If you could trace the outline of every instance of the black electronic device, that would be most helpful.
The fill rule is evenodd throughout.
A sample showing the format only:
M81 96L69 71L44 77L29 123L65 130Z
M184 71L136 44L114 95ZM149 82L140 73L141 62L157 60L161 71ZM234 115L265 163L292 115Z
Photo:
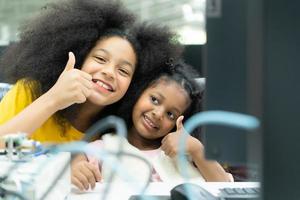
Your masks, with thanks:
M231 187L227 187L229 188L224 188L220 189L220 199L224 199L228 200L232 199L236 200L241 199L252 199L252 200L256 199L258 200L260 196L260 188L256 187L255 188L245 187L237 187L233 188Z
M171 200L189 200L187 189L190 193L192 195L194 199L201 200L218 200L218 198L213 196L212 194L200 186L192 183L186 183L175 186L171 191Z
M199 185L191 183L183 183L185 184L180 184L174 187L171 191L171 200L188 200L192 199L197 200L243 200L247 199L250 200L255 200L259 199L260 195L260 189L259 187L247 186L225 187L221 187L218 189L219 191L217 195L213 193L204 187L202 187ZM188 194L192 197L193 198L189 198Z
M127 200L171 200L170 197L171 196L159 195L133 195Z

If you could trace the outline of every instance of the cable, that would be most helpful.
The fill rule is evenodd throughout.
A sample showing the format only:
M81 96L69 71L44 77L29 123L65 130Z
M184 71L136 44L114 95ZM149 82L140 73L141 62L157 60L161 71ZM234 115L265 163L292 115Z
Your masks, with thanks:
M63 151L78 152L82 152L82 148L83 150L86 145L85 141L89 141L95 135L105 129L110 128L115 128L116 132L120 137L120 142L119 147L117 152L105 152L108 154L115 155L117 159L121 158L123 156L129 156L137 158L141 160L146 163L149 168L149 174L147 182L145 186L142 190L142 193L144 193L148 186L151 180L152 170L152 165L144 158L134 154L127 152L123 152L123 147L124 143L122 142L122 138L126 138L127 134L125 122L121 119L114 116L110 116L106 118L97 122L87 130L85 136L81 142L71 143L67 145L54 145L49 147L44 150L44 152L55 153ZM59 173L57 177L55 177L53 182L47 190L42 194L40 199L42 200L46 198L56 184L59 179L68 168L68 162ZM109 176L108 180L108 184L104 192L103 199L105 199L110 187L111 180L113 180L115 173L121 170L115 167L119 166L115 164L111 166L113 168L112 172ZM18 164L18 162L8 169L8 174L15 170ZM105 159L105 155L102 153L102 159L106 160ZM44 166L44 162L39 165ZM41 151L36 154L40 155ZM4 181L7 177L3 177Z
M98 121L94 124L86 131L85 135L82 140L83 141L90 142L92 138L100 132L106 129L111 128L115 128L116 130L116 134L125 138L127 137L127 130L125 122L121 118L114 116L109 116L105 118Z
M83 152L79 150L83 147L88 143L81 141L77 142L73 142L68 144L60 145L54 145L50 146L43 151L50 153L57 154L61 152ZM47 190L41 195L40 200L44 200L49 194L52 190L58 181L61 176L62 178L62 176L68 168L70 163L68 162L66 162L62 169L58 174L57 177L55 177L53 182Z
M15 161L12 156L15 154L18 154L16 155L20 157L22 148L26 147L30 147L35 148L40 146L39 142L33 142L32 140L28 140L26 134L24 133L15 133L17 134L13 134L2 136L1 139L5 139L4 140L6 147L4 154L4 155L8 155L7 156L8 161L14 162L8 169L5 174L7 174L6 176L2 177L0 177L0 182L1 182L5 181L14 170L18 169L18 165L22 163L28 159L32 155L28 154L26 155L22 154L22 158L18 157L17 161L16 159Z
M5 196L14 196L22 200L28 200L24 195L20 193L15 191L9 190L6 189L1 186L0 187L0 196L1 198L5 198Z
M147 165L149 169L149 173L146 184L145 185L141 190L141 195L144 194L144 193L148 187L151 181L152 173L152 164L146 159L142 157L132 153L124 151L120 152L122 153L115 153L111 152L112 155L121 156L119 157L124 156L133 157L138 159L142 161ZM103 200L105 199L107 194L108 194L110 187L111 182L112 184L112 180L110 179L108 179L106 188L104 190L104 195L102 197ZM111 174L113 174L118 173L122 175L123 174L124 176L124 173L120 173L123 171L117 169L119 169L118 167L114 168L113 168L113 172L115 172Z
M21 162L17 162L15 161L8 169L5 174L7 175L0 177L0 183L2 183L9 178L9 175L13 172L18 169L19 165L23 163L21 160ZM9 190L7 190L4 188L0 186L1 188L0 190L4 190L5 192L5 194L18 197L19 198L25 200L27 200L25 196L21 193Z
M50 184L50 187L41 195L40 200L44 200L49 194L52 190L54 186L55 185L56 185L60 177L64 176L63 175L69 167L69 162L66 162L62 169L58 174L56 178L55 176L54 182L53 180L52 184Z
M90 141L91 139L92 138L100 132L108 128L114 128L116 129L116 133L119 137L120 135L120 142L119 149L116 155L116 158L119 159L122 151L123 150L123 146L122 137L125 138L127 138L127 130L126 125L123 119L120 118L115 116L109 116L99 121L98 121L93 125L86 131L86 134L82 140L86 141ZM103 197L104 200L105 198L105 196L109 189L110 182L112 181L114 177L114 173L111 173L108 179L108 185L105 189Z
M74 142L69 144L61 145L56 145L49 148L49 152L53 153L66 152L66 151L73 152L84 152L90 154L96 154L101 157L104 161L107 157L107 155L123 156L127 156L136 158L142 161L148 166L149 170L149 175L147 179L147 181L141 192L143 194L149 185L149 184L151 180L152 170L152 166L150 162L144 158L132 153L123 151L121 153L119 152L115 152L105 151L93 148L93 147L88 148L86 147L86 143L82 142ZM44 200L48 195L56 184L59 179L65 172L68 168L68 163L66 163L63 168L54 180L52 184L50 184L50 186L41 196L40 200ZM105 199L107 194L109 190L109 185L111 184L107 184L106 189L105 187L104 192L102 198ZM114 163L112 163L113 172L120 172L118 165L114 165Z
M141 192L144 193L148 186L151 180L152 170L152 166L150 162L144 158L134 154L127 152L123 151L124 144L121 138L126 138L127 134L125 122L121 119L114 116L110 116L106 118L97 122L87 130L86 134L82 141L61 145L54 145L49 147L44 150L44 152L55 153L68 151L71 152L84 152L91 153L92 151L88 149L85 151L81 151L85 149L87 142L85 141L89 141L93 136L105 129L110 128L115 128L116 132L120 137L120 143L117 152L108 152L108 151L100 153L98 151L98 156L101 155L103 160L105 160L108 154L116 156L115 162L123 156L130 156L141 160L146 163L149 168L149 175L146 183ZM59 179L64 173L68 168L68 163L66 163L56 177L55 177L53 182L47 190L41 195L40 200L42 200L46 198L56 184ZM118 165L112 163L112 170L110 175L109 175L107 187L106 185L102 198L105 199L108 192L110 188L110 183L113 179L116 172L119 172L123 169L118 169ZM18 163L17 163L8 170L9 175L13 170L15 170ZM45 165L45 161L39 164L41 167ZM37 155L41 155L38 152ZM50 162L47 159L46 162Z
M255 129L259 127L259 123L258 119L252 116L238 113L223 111L204 111L206 112L201 112L194 115L188 119L184 125L185 131L181 134L179 144L179 155L178 153L179 161L179 171L187 181L188 180L188 176L184 169L186 169L186 163L188 162L184 155L185 150L185 146L188 135L197 127L203 125L213 124L218 125L224 125L249 130ZM186 189L189 199L194 200L194 198L190 189L190 188L186 187Z

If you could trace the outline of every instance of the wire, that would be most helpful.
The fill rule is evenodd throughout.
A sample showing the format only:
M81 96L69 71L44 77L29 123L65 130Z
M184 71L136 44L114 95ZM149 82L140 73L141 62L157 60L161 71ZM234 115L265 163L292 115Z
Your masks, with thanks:
M0 187L0 197L6 198L4 197L7 196L14 196L22 200L28 200L24 195L20 193L15 191L9 190L6 189L1 186Z
M82 140L83 141L90 142L92 138L98 134L100 132L109 128L115 128L116 130L116 134L125 138L127 137L127 130L125 122L121 118L114 116L109 116L105 118L100 120L95 123L86 131L85 135Z
M26 134L24 133L16 133L18 134L14 134L1 137L5 139L5 143L12 143L8 146L12 145L12 148L15 148L13 149L6 149L5 152L2 154L6 155L8 154L7 150L11 151L11 156L14 154L18 154L18 151L22 144L23 143L26 141L27 141ZM8 160L14 163L8 168L8 169L5 174L7 174L6 176L2 177L0 177L0 183L6 180L9 176L9 174L10 174L17 169L18 169L18 166L28 159L29 156L31 158L29 154L28 153L25 157L24 154L21 160L20 158L17 160L12 160L12 157L8 157ZM35 147L39 147L42 146L38 143L33 142L34 146ZM15 149L17 151L12 151Z
M4 174L7 174L4 176L0 177L0 183L4 183L4 181L8 179L10 174L14 172L14 171L18 169L19 165L23 163L21 160L21 162L17 162L15 161L8 169ZM2 191L3 189L6 193L5 194L13 196L15 196L21 199L25 199L26 200L26 197L22 193L16 192L10 190L6 190L6 189L0 186ZM20 197L21 196L23 197Z
M118 153L116 154L112 152L111 154L113 155L115 154L117 156L124 156L133 157L138 159L144 162L145 162L149 169L149 174L145 185L141 190L141 195L144 194L144 193L148 187L151 181L152 173L152 164L146 159L142 157L132 153L124 151L120 152L122 153ZM108 179L106 188L104 190L104 195L102 197L103 200L105 199L107 194L109 193L110 185L112 183L112 179ZM118 173L122 175L120 172L122 170L118 170L118 168L113 168L113 172L112 174ZM124 173L123 174L124 176Z
M248 130L252 130L259 127L259 123L258 119L252 116L238 113L223 111L204 111L206 112L201 112L194 115L188 119L184 125L185 131L181 134L179 144L179 155L178 153L179 161L179 170L183 177L188 181L188 175L184 169L186 169L187 160L184 154L185 152L185 146L187 138L194 129L199 126L208 124L225 125ZM185 186L189 199L194 200L191 189Z
M121 155L121 153L123 149L123 145L122 138L127 138L127 130L126 125L123 119L120 118L115 116L109 116L99 121L98 121L87 130L86 133L85 138L84 136L83 141L90 141L91 139L92 138L100 132L108 128L114 128L116 129L116 133L119 137L120 135L119 147L118 151L116 155L116 158L119 159ZM110 182L113 180L115 172L113 170L112 172L109 176L108 181L108 185L105 189L103 197L104 200L105 198L110 186Z
M106 118L97 122L87 130L85 135L82 141L61 145L53 145L43 151L51 153L66 152L66 151L73 152L79 152L96 153L90 149L85 149L86 147L87 141L89 141L98 133L108 128L115 128L116 132L120 137L119 147L117 152L113 152L103 151L97 155L101 155L103 160L106 160L108 154L116 156L116 160L120 159L123 156L129 156L137 158L141 160L146 163L149 168L149 175L146 183L141 192L143 194L149 185L151 180L152 170L152 166L150 162L144 158L134 154L127 152L123 150L124 143L122 139L127 137L127 131L125 123L122 119L114 116L110 116ZM64 173L68 168L70 162L67 162L62 169L54 179L53 183L50 186L41 196L40 200L42 200L46 198L52 190L55 185L59 179ZM120 172L121 171L116 164L112 164L112 170L110 175L109 175L107 187L106 185L102 198L105 199L109 191L110 187L110 183L113 179L116 172ZM16 163L8 170L8 174L15 170L18 163ZM49 162L49 159L39 165L44 166L45 162ZM5 180L7 177L2 178Z
M81 143L74 143L70 145L57 146L53 149L50 151L70 151L77 152L81 150L82 153L82 149L81 149L77 147L82 146L84 149L84 146L88 140L89 141L96 135L100 132L108 128L115 128L116 132L120 139L119 142L119 147L117 151L113 153L105 151L108 153L112 154L116 156L116 160L119 160L123 155L127 155L127 156L131 155L130 153L126 152L125 153L123 149L124 143L122 139L123 138L127 138L127 130L126 125L123 119L120 118L115 116L110 116L105 118L98 121L89 128L86 132L86 134L82 140ZM110 189L110 185L117 171L115 167L119 165L112 165L113 170L111 172L107 180L108 183L104 190L103 194L102 199L105 199ZM152 167L151 163L148 163L148 161L141 157L137 155L132 154L132 156L140 159L147 163L149 167L149 176L148 181L146 184L145 188L143 188L142 193L144 193L150 182L151 181ZM41 200L43 200L53 188L54 184L51 184L51 185L46 192L42 196ZM54 181L55 183L58 181L59 177L57 177ZM105 160L105 154L101 154L104 158ZM63 173L62 171L60 174ZM65 168L64 171L66 170Z
M107 160L107 155L122 156L134 157L142 161L147 165L149 169L149 173L146 184L145 185L142 189L141 192L143 194L149 185L151 181L152 170L152 166L150 162L146 159L135 154L129 152L123 151L121 152L101 151L92 147L87 148L86 143L82 142L75 142L71 143L62 145L56 145L49 148L49 152L53 153L66 152L66 151L73 152L84 152L90 154L96 154L102 158L103 160ZM50 186L41 196L40 200L44 200L47 197L54 187L59 179L65 172L68 168L68 162L67 162L54 180ZM108 194L110 186L109 182L104 190L102 198L105 199L107 194ZM120 168L112 162L112 166L113 172L121 173L120 172Z
M62 169L58 174L56 178L55 176L54 182L53 180L52 185L51 183L49 188L48 186L48 189L41 195L40 200L42 200L46 198L50 193L59 180L59 178L63 176L66 171L69 167L69 164L71 163L67 162L66 162Z

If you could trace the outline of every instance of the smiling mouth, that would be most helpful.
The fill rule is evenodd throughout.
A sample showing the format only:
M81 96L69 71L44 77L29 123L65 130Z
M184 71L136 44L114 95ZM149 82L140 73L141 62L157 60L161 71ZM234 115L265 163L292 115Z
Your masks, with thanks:
M156 125L155 125L151 119L145 115L143 115L144 120L149 127L153 129L157 130L160 128Z
M112 86L98 79L92 79L92 81L100 87L105 89L111 92L114 92L115 91Z

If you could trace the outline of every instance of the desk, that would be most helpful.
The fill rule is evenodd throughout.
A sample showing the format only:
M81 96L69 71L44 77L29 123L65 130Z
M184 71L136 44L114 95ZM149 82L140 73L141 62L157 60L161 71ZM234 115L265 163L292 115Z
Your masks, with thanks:
M71 182L69 162L70 162L70 153L64 153L44 155L32 158L27 161L22 161L16 162L8 160L6 156L0 156L0 164L1 168L0 173L0 177L8 177L1 184L4 188L10 190L21 193L25 198L32 200L39 200L52 184L55 179L59 176L59 180L53 186L53 188L45 200L64 200L66 196L70 193L70 188ZM59 174L66 165L67 167L66 171L61 175ZM7 199L6 197L3 199Z
M94 190L90 190L86 192L79 192L76 188L72 188L71 193L68 195L67 200L88 200L101 199L105 188L106 184L101 183L97 183ZM219 190L220 188L229 187L259 187L260 184L257 182L207 182L203 183L197 183L206 189L211 192L214 196L218 196ZM140 194L136 187L131 187L127 184L118 184L120 185L115 185L109 193L106 199L111 200L128 200L130 196L136 194ZM145 193L147 195L170 195L170 190L177 185L176 184L159 182L151 182Z

